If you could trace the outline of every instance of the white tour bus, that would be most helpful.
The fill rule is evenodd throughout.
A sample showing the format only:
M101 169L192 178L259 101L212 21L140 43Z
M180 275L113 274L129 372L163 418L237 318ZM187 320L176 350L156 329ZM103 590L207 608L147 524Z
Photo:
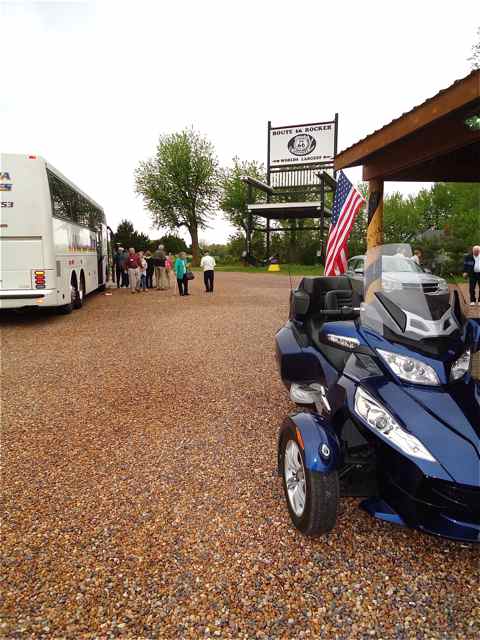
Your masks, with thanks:
M0 230L0 310L25 307L58 307L60 311L67 313L82 306L88 293L105 286L107 263L107 230L104 212L101 207L43 159L39 157L15 154L0 154L0 185L1 207Z

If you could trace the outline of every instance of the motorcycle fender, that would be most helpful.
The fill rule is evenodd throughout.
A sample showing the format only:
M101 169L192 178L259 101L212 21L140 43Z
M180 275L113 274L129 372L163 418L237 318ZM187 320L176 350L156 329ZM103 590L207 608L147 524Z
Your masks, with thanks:
M289 415L282 424L279 435L278 460L279 475L281 473L280 454L282 442L288 429L293 427L297 435L297 440L304 452L306 465L310 471L327 474L339 467L342 462L342 457L340 443L333 426L328 419L316 413L300 411Z

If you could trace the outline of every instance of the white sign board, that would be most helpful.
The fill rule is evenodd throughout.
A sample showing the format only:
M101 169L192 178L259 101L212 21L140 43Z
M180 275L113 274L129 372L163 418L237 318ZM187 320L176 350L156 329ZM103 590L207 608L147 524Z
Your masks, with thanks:
M322 163L333 163L335 143L335 122L315 123L303 125L270 128L270 146L269 163L271 167L286 165Z

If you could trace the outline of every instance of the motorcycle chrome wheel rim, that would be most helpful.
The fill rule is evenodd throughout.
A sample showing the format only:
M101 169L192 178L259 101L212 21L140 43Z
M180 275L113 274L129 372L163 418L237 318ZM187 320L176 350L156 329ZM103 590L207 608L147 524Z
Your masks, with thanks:
M305 471L302 457L300 449L297 443L293 440L289 440L285 449L284 470L284 476L287 495L290 506L292 510L297 517L301 517L304 513L306 501L306 490Z

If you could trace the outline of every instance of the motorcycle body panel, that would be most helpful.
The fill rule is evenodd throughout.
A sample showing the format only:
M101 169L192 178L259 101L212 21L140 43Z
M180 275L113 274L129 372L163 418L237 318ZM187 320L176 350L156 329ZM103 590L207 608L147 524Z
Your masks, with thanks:
M468 542L480 542L480 384L468 374L456 382L450 382L450 371L457 358L468 349L474 352L480 348L480 322L468 321L463 332L453 335L446 350L434 354L390 341L384 336L362 326L356 321L325 321L313 336L301 322L290 320L276 335L276 354L281 378L285 385L319 383L324 385L330 411L321 414L301 411L291 415L281 427L280 438L287 424L292 424L301 432L308 469L325 474L334 468L340 471L346 465L342 432L347 421L353 424L375 454L378 495L371 496L361 504L367 512L383 520L416 528L432 534ZM409 456L362 419L355 411L355 392L360 385L381 404L402 427L417 438L433 456L434 461ZM412 357L435 369L440 382L438 386L412 384L399 380L379 355L377 348ZM354 348L342 348L329 342L332 335L355 340ZM324 461L318 452L323 443L332 451L331 461ZM341 353L332 357L332 348Z

